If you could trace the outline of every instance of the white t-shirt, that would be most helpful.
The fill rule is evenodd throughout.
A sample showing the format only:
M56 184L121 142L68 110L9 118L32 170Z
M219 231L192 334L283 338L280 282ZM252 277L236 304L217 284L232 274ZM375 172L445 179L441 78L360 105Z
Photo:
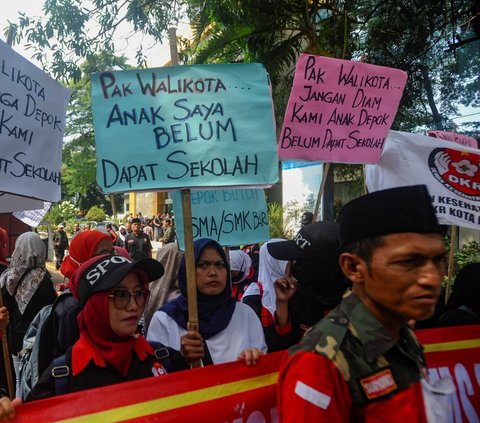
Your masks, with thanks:
M206 340L207 346L214 364L236 361L239 354L247 348L257 348L263 353L267 353L267 348L260 320L253 310L248 305L237 302L231 319L228 325L225 329L214 336ZM147 334L147 340L161 343L168 347L178 350L181 348L180 341L186 330L177 324L178 323L163 311L156 311L153 316Z

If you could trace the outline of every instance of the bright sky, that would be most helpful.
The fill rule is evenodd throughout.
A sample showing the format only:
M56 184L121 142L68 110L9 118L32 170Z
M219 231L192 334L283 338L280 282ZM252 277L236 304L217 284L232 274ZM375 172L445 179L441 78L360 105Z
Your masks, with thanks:
M30 17L43 16L42 8L45 0L0 0L0 38L5 41L4 29L8 26L8 21L17 21L18 12L26 12ZM148 59L148 67L156 67L163 66L170 58L170 53L168 39L161 44L156 43L149 41L146 35L142 41L148 40L143 45L147 46L145 51ZM124 54L131 59L129 63L135 66L135 47L139 44L142 37L140 35L137 37L129 37L123 42L118 42L119 50L117 53ZM188 25L182 22L177 29L177 34L188 37L190 33ZM22 45L14 45L13 47L16 51L35 63L30 57L31 53L29 50L25 50ZM129 30L125 30L125 37L127 38Z

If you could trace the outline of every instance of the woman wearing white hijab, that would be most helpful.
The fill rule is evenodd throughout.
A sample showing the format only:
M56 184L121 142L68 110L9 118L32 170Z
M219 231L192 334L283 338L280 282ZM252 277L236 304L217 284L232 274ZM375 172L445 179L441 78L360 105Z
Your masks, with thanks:
M252 263L250 256L242 250L229 250L229 256L231 273L232 287L232 295L237 301L241 300L248 285L253 281L252 279L255 272Z
M250 284L243 295L242 301L252 307L261 320L269 352L275 351L287 348L297 341L299 337L297 326L291 324L288 308L288 301L295 293L297 286L296 279L291 276L290 271L290 261L278 260L272 257L268 251L267 244L275 242L286 241L283 239L274 238L261 246L259 256L259 267L258 282Z
M8 327L8 345L13 356L16 373L18 371L18 354L22 348L23 338L28 327L35 316L45 305L52 304L56 297L50 273L46 269L45 263L46 253L46 247L39 235L33 232L27 232L20 235L16 240L15 249L12 254L9 267L0 275L0 285L4 299L4 303L10 314L10 323Z

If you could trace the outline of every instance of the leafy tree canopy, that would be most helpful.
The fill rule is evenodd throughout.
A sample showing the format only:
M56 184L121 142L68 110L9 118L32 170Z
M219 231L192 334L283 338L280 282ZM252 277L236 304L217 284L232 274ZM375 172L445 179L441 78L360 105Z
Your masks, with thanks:
M161 0L127 0L120 2L113 0L44 0L45 20L23 14L19 17L17 38L25 39L38 59L58 78L80 79L79 58L91 61L94 54L104 51L114 52L136 33L147 35L160 42L167 28L178 20L182 11L186 10L195 34L192 42L182 41L184 59L192 63L255 61L265 65L273 81L277 113L280 123L288 96L294 64L300 52L357 60L363 57L366 62L403 69L410 75L394 128L408 131L418 128L457 129L449 118L457 114L459 105L479 107L480 103L480 62L478 52L480 44L480 6L477 0L432 0L427 2L416 0L362 0L358 1L322 0ZM137 66L145 63L144 42L137 45ZM471 135L478 135L478 130L472 122ZM120 35L126 26L130 29L128 35Z
M176 22L179 2L175 0L92 0L87 2L82 0L45 0L43 8L44 17L32 17L25 13L20 13L17 25L16 41L25 40L28 48L32 49L33 57L37 60L57 78L66 81L70 79L77 80L81 78L81 68L77 65L85 59L90 60L98 52L117 52L128 47L133 36L140 35L136 51L137 64L141 65L145 62L143 36L147 35L160 42L169 25Z
M62 183L63 197L74 199L77 206L82 210L88 210L93 204L101 205L109 214L113 213L111 201L106 199L104 194L100 190L96 183L96 162L93 125L93 119L91 109L91 86L90 77L93 72L115 69L126 69L130 68L125 57L117 57L107 52L102 52L91 57L90 60L84 61L80 67L81 77L78 81L70 80L69 87L72 91L72 97L67 111L66 140L63 150L62 171ZM122 202L122 195L115 195L115 203L118 209Z
M190 61L197 63L223 61L258 61L265 64L274 82L277 110L283 110L289 90L278 91L282 86L291 87L291 74L300 51L353 60L363 59L369 63L398 68L407 71L409 75L408 83L394 127L405 131L418 128L454 130L454 123L448 119L457 114L459 105L478 107L480 92L480 61L478 53L480 45L480 6L475 0L434 0L427 2L412 0L397 1L365 0L356 2L308 0L279 0L211 1L191 0L189 10L196 36L187 54Z
M100 207L96 206L92 206L88 211L85 217L88 221L89 220L100 222L105 220L106 215L104 210Z
M37 58L58 78L80 81L83 74L78 66L79 58L95 64L99 52L115 52L120 41L119 30L123 24L130 24L131 33L139 32L160 41L169 26L179 18L178 10L186 10L194 30L194 38L190 41L182 40L182 58L187 63L242 62L262 62L272 78L277 120L281 123L290 90L294 66L300 52L356 60L405 70L410 75L393 128L403 130L436 129L455 130L479 137L480 122L473 118L471 124L458 129L451 118L459 113L459 106L480 107L480 3L476 0L361 0L357 1L323 0L181 0L174 1L136 0L93 0L87 3L80 0L46 0L44 4L45 20L21 15L18 24L18 38L26 39ZM71 144L72 156L65 169L66 180L79 192L92 186L85 182L89 172L93 143L89 126L83 125L89 114L89 92L80 89L72 102L81 106L68 119L76 143ZM143 66L145 59L141 42L137 49L137 65Z

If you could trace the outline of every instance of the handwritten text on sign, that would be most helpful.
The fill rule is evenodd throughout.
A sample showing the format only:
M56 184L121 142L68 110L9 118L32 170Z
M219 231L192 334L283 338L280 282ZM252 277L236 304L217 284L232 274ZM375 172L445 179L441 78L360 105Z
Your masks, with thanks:
M179 66L151 69L100 73L92 76L92 95L97 157L97 180L104 192L121 192L137 190L244 185L269 185L276 182L278 177L276 145L273 112L268 77L263 66L256 64Z
M224 246L233 246L263 242L270 239L267 206L263 189L224 189L222 190L210 190L206 191L196 190L191 190L192 221L193 239L210 238L214 239ZM183 217L181 195L180 191L172 192L175 214L177 237L181 248L184 249Z
M0 41L0 191L55 202L60 200L60 174L62 151L62 143L65 124L65 114L71 91L64 88L2 41Z
M374 163L378 161L385 143L388 131L394 119L407 77L405 72L395 69L349 61L302 54L297 64L295 77L278 145L279 156L281 160L300 159L311 161L319 160L331 162L358 163Z

